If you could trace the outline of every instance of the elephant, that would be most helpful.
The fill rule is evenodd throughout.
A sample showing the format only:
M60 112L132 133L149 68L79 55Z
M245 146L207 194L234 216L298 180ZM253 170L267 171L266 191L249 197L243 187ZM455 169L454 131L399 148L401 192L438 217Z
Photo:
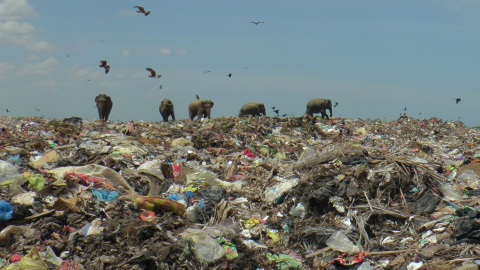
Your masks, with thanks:
M239 113L239 117L246 116L250 115L254 117L257 116L262 116L260 115L266 116L265 104L261 103L247 102L249 103L245 103L241 108Z
M159 110L161 115L162 115L163 119L164 122L168 122L168 117L171 116L172 120L175 121L174 106L170 99L164 98L166 99L163 99L159 106Z
M211 113L211 108L213 108L214 104L214 102L210 100L193 100L189 105L189 116L192 121L196 115L199 119L203 118L201 117L210 119Z
M327 108L330 112L330 117L332 117L332 103L330 99L313 98L308 102L306 106L306 110L305 114L310 115L308 116L313 116L314 113L321 113L322 117L322 119L324 118L329 119L329 117L326 112Z
M112 103L111 97L105 94L100 94L95 97L95 100L98 111L99 117L101 120L108 121L109 115L111 110L113 106L113 101Z

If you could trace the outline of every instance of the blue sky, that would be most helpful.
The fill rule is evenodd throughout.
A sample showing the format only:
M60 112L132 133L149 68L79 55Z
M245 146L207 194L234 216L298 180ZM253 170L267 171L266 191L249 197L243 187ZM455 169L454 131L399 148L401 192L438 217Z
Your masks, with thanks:
M236 1L216 0L176 1L88 0L76 1L54 0L44 1L0 0L0 115L58 118L78 116L90 121L98 118L93 98L101 92L110 95L114 103L110 119L124 121L130 120L161 121L158 106L164 97L174 102L177 119L188 118L188 104L197 95L215 102L211 117L236 115L244 102L263 102L267 107L267 115L274 115L270 107L275 106L283 114L301 116L308 100L315 97L328 98L340 104L333 111L334 117L392 120L404 113L415 118L439 117L445 120L460 120L469 126L480 126L480 96L480 2L471 0L437 1L320 1L248 0ZM105 58L111 67L109 74L105 74L98 64ZM151 11L149 16L136 13L135 4ZM149 78L146 66L155 69L161 78ZM463 99L459 104L454 103L457 97ZM256 26L252 21L265 21Z

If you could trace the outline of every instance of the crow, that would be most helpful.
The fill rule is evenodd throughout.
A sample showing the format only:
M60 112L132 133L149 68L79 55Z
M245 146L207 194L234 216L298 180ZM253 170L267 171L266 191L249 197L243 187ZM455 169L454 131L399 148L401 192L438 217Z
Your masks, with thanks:
M256 25L260 24L261 23L265 23L262 21L253 21L250 23L252 23Z
M458 104L461 100L461 98L456 98L456 104Z
M232 74L230 72L227 76L230 78L231 78Z

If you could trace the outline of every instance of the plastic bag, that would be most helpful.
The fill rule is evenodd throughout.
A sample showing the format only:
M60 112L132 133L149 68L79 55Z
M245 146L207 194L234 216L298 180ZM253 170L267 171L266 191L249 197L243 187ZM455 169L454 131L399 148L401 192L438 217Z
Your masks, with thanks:
M11 219L13 214L13 207L8 202L4 200L0 200L0 221L6 221Z
M0 184L10 184L9 180L13 180L18 178L22 178L22 175L18 173L18 171L16 167L10 163L6 161L2 160L0 160Z
M39 251L35 248L37 247L33 247L28 254L21 259L19 263L20 269L25 270L49 270L49 268L45 263L40 256Z
M342 252L352 253L356 253L360 252L360 251L359 247L355 246L353 243L346 235L339 231L335 231L329 238L326 242L327 245L334 250L336 250Z
M474 189L479 189L480 187L480 182L476 173L475 172L475 171L467 169L468 170L463 171L460 175L457 176L456 180L461 182L467 187Z
M285 194L298 184L299 179L298 178L294 178L292 179L284 180L281 182L275 185L269 189L265 192L265 201L268 203L275 203L277 204L282 202Z
M192 239L194 246L194 251L197 258L204 261L208 263L212 263L217 261L222 258L225 254L225 249L212 238L204 231L196 229L189 228L184 232L180 234L183 238Z

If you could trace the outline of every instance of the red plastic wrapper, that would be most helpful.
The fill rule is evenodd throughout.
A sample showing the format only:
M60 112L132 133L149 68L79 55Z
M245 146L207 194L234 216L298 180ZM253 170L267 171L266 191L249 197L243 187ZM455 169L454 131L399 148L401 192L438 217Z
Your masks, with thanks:
M247 148L245 148L245 150L241 153L251 158L255 158L257 156Z
M173 164L172 166L173 176L175 180L178 176L180 172L181 168L180 164Z

